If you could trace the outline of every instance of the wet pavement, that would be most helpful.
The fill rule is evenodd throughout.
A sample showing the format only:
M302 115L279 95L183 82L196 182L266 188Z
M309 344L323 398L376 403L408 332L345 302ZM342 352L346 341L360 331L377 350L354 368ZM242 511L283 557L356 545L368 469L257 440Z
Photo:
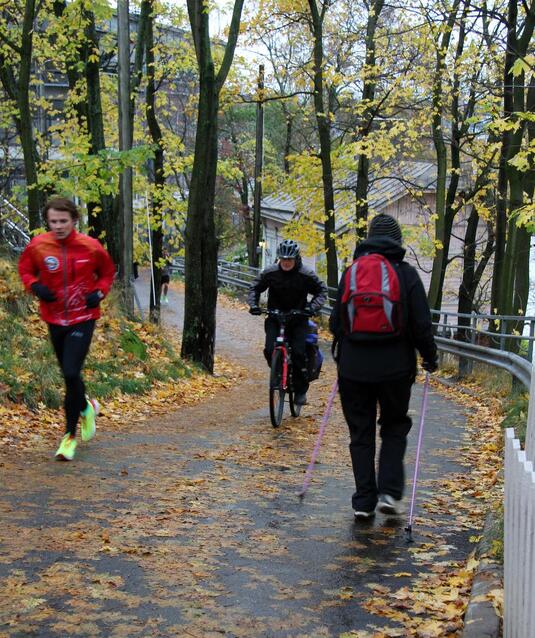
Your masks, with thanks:
M407 520L386 519L382 514L369 523L354 523L351 507L352 480L347 431L337 399L308 492L303 500L297 497L336 371L327 358L321 378L311 386L310 402L296 420L287 413L280 428L270 426L267 402L267 368L262 359L263 321L230 304L221 302L218 309L217 352L248 370L238 384L203 402L145 422L125 424L121 432L100 430L94 441L79 447L75 463L54 463L51 450L38 449L21 457L0 457L0 636L64 636L143 637L147 636L326 637L346 635L422 636L409 629L402 595L388 599L388 593L409 590L434 574L456 569L474 548L469 539L482 524L482 513L471 500L451 488L468 470L461 454L468 444L463 408L431 388L412 545L407 545L403 528ZM175 285L163 310L164 324L181 329L183 297ZM410 489L422 388L416 384L411 405L414 422L406 462ZM411 628L429 620L425 608L410 619ZM455 636L460 624L451 623L439 635ZM140 298L146 299L146 286L139 284Z

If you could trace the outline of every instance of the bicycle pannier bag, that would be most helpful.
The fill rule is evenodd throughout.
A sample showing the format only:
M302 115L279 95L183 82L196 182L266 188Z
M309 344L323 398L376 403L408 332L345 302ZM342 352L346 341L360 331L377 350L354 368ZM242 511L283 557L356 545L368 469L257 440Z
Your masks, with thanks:
M308 332L306 336L307 373L309 382L318 379L320 374L323 361L323 356L317 343L318 341L318 332L317 325L312 320L308 320Z
M341 313L344 332L351 340L372 340L396 337L402 333L403 325L403 318L400 281L394 265L382 255L373 253L359 256L346 271L344 275L341 303Z

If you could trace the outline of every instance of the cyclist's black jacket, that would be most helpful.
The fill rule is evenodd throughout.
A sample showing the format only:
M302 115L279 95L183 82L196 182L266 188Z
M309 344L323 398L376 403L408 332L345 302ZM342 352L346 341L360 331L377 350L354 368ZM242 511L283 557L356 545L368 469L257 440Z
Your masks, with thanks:
M276 309L283 311L302 310L308 307L312 313L317 313L324 304L327 298L327 287L312 270L303 266L299 258L291 271L283 271L278 264L274 264L261 272L250 287L248 295L248 302L250 306L258 306L260 294L268 289L268 297L267 308ZM313 296L310 302L306 302L309 294Z
M373 253L382 254L396 266L400 280L403 302L406 306L406 328L399 337L383 341L353 341L344 338L341 317L341 298L343 290L344 274L341 279L338 294L330 318L330 330L340 342L338 368L339 376L358 382L381 382L411 376L416 373L415 347L425 361L436 362L437 350L433 335L431 315L424 287L416 269L403 260L406 251L400 244L388 237L374 237L361 242L355 251L354 258L364 254Z

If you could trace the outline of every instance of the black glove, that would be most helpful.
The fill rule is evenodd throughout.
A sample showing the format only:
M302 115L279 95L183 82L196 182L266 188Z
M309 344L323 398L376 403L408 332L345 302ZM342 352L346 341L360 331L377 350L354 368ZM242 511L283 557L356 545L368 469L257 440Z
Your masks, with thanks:
M302 311L304 315L308 317L312 317L315 313L314 312L311 308L310 305L307 305Z
M258 306L251 306L249 309L249 313L252 315L257 315L255 316L261 315L262 312L260 307Z
M429 362L424 360L422 363L422 366L424 370L430 373L432 373L438 369L438 363L436 359L432 360L434 361Z
M87 308L97 308L104 297L104 294L100 290L96 290L86 295L86 304Z
M37 282L36 282L30 286L34 294L41 300L45 302L52 302L57 300L56 294L52 291L45 285Z

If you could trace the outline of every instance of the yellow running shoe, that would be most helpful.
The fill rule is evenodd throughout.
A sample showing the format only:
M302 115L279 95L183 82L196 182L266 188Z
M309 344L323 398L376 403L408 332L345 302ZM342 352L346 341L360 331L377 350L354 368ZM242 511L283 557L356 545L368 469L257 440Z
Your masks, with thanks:
M90 440L95 436L96 430L96 417L100 411L100 406L97 400L87 398L87 405L85 410L81 414L81 437L82 441L86 442Z
M57 451L55 455L56 460L71 461L74 457L77 444L76 438L69 434L65 434Z

